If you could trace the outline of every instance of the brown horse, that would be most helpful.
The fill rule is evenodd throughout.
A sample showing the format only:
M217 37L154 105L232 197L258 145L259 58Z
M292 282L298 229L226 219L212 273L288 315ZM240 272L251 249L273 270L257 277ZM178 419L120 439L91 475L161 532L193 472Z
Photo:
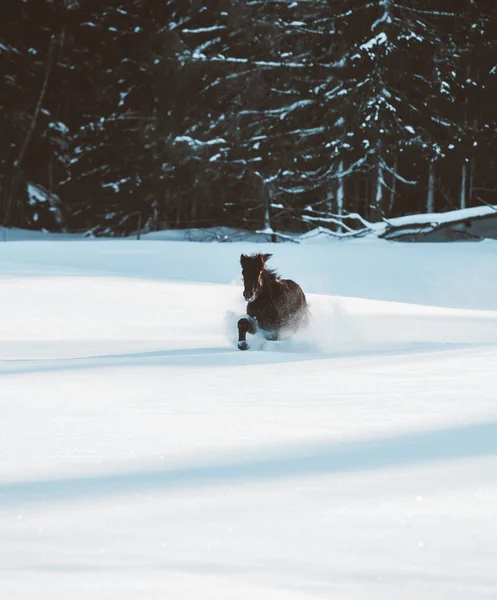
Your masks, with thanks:
M305 295L299 285L293 281L282 279L272 270L266 268L266 263L273 254L258 254L246 255L242 254L240 258L244 283L244 298L247 302L247 315L238 320L238 349L243 350L249 349L246 339L246 333L254 334L259 331L269 340L277 340L295 333L299 328L307 323L308 317L308 309Z

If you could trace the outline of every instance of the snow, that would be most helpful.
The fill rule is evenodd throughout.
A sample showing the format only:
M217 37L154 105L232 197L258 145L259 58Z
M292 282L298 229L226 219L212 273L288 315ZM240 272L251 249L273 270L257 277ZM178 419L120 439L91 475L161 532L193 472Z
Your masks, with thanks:
M361 45L360 49L368 51L368 52L372 50L375 46L385 44L388 40L387 36L385 32L381 32L371 39Z
M101 186L103 188L107 188L111 187L117 194L120 190L120 186L130 181L130 180L129 176L128 178L123 178L119 181L115 182L102 183Z
M386 23L391 24L392 20L388 11L388 7L386 5L385 7L385 11L382 16L375 21L371 26L371 30L374 31L375 28L382 23Z
M49 128L53 129L62 134L65 135L69 133L69 130L67 126L63 123L59 121L54 121L49 124Z
M497 206L487 205L475 207L444 212L445 213L431 213L411 215L389 219L387 222L395 226L400 226L414 224L434 224L450 223L456 221L462 221L468 219L497 215Z
M301 244L206 244L166 241L146 236L141 240L91 240L8 231L20 241L0 243L0 407L3 425L0 440L0 598L47 599L190 599L194 598L296 600L316 598L461 600L494 597L496 588L497 450L497 243L393 244L373 238L327 244L313 239ZM238 352L234 343L236 316L244 313L239 262L241 252L273 252L270 265L302 284L311 304L312 327L294 339L280 342L254 342L249 352Z
M247 58L233 57L225 57L224 55L220 55L207 58L206 56L200 53L194 52L193 58L201 60L208 60L212 62L227 62L249 64L253 66L271 67L282 68L280 67L293 68L308 68L309 65L304 62L299 63L293 62L288 62L256 60L252 60ZM328 66L333 67L337 65L332 64L330 65L321 65L324 67Z
M29 199L30 204L39 203L43 203L48 200L47 193L39 187L33 184L28 183L27 188Z
M198 148L204 146L222 144L227 142L224 138L216 138L204 141L197 139L195 139L189 136L176 136L173 143L183 142L187 143L190 147L194 148Z
M280 115L280 120L286 117L288 113L292 112L297 109L314 103L314 100L300 100L302 101L297 101L289 105L285 106L275 109L268 109L263 112L270 115L275 114ZM241 115L256 114L261 111L245 110L240 112Z
M201 44L195 49L195 53L201 53L205 50L211 46L221 42L222 41L221 37L216 37Z
M215 31L222 30L226 29L226 26L222 25L218 25L214 26L200 28L192 29L183 29L183 33L203 33Z
M300 129L289 131L289 135L299 135L300 137L316 135L324 132L327 129L324 127L313 127L315 128Z

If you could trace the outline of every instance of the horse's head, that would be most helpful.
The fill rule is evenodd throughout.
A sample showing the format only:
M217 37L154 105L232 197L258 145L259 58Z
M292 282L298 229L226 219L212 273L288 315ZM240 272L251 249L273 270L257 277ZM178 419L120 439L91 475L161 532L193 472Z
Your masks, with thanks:
M266 261L270 259L273 254L260 254L246 255L242 254L240 257L240 261L244 283L244 290L243 295L245 300L248 302L255 300L263 284L263 276Z

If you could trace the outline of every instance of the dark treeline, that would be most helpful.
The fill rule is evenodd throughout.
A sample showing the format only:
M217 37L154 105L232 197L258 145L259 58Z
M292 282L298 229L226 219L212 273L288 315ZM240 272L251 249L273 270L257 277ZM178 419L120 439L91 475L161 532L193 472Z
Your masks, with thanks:
M497 202L497 8L494 0L143 0L2 0L0 10L0 221L1 225L125 234L141 226L144 231L177 227L207 227L217 225L302 231L320 225L342 232L347 226L346 214L357 213L367 220Z

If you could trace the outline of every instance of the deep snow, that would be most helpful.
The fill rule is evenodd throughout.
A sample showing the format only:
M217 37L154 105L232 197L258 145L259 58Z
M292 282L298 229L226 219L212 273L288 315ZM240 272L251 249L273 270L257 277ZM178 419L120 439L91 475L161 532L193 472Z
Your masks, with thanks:
M99 598L325 599L496 598L497 512L497 243L400 245L376 240L300 244L205 244L157 241L61 241L0 242L0 457L0 598ZM251 352L239 352L234 345L236 315L244 311L238 261L241 251L274 251L272 266L302 284L312 305L313 327L293 340L277 343L254 342Z

